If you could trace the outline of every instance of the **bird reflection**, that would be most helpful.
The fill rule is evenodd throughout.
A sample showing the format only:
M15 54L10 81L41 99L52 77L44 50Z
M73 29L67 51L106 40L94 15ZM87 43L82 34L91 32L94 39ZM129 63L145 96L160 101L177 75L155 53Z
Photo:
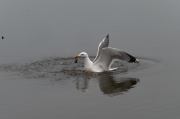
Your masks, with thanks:
M122 94L135 86L140 80L137 78L119 78L109 74L104 74L97 76L99 77L98 81L99 79L99 86L102 93L106 95L111 96L111 97L114 96ZM87 76L85 76L80 78L80 77L76 79L76 87L78 90L82 90L83 92L87 91L89 85L88 85L91 78Z
M76 78L76 86L77 90L83 90L81 91L86 92L88 88L89 80L90 79L84 78L86 79L82 78L78 78L77 80Z
M104 92L102 93L109 96L113 96L123 94L123 92L125 92L132 88L133 88L133 86L137 84L140 80L136 78L116 78L113 76L108 75L104 76L101 76L99 80L99 85L101 92Z

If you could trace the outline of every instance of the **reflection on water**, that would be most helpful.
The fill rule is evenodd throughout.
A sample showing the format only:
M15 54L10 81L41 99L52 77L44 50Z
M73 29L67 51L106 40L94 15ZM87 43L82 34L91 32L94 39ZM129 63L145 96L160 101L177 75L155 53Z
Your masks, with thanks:
M83 92L87 91L89 84L88 86L90 79L86 78L77 78L76 81L76 86L77 90L82 90Z
M140 79L136 78L118 78L112 75L114 74L112 73L105 72L105 73L98 74L97 79L98 77L99 83L99 87L102 93L111 97L116 95L123 94L123 92L127 92L128 90L132 88L139 82L140 82ZM74 81L76 81L76 86L77 90L82 90L83 92L87 91L89 86L90 78L86 76L80 78L78 78Z
M65 82L71 81L75 81L76 88L83 91L83 92L87 90L90 79L94 78L99 80L99 86L101 91L105 94L112 96L120 94L123 92L127 91L137 84L140 80L136 78L130 77L132 78L128 78L127 73L128 74L133 73L138 71L141 70L151 67L155 62L141 59L139 58L141 62L137 64L136 63L116 62L113 65L113 67L119 67L119 70L116 71L99 73L85 72L83 68L83 62L80 58L78 63L74 63L74 58L62 58L56 57L54 58L48 58L41 60L24 64L6 64L0 65L0 71L7 72L13 72L19 74L17 75L26 78L41 79L45 78L55 82L58 81L67 81ZM127 78L122 78L122 76L127 77ZM93 58L95 57L90 57Z
M128 91L129 89L133 88L133 86L137 84L140 80L136 78L122 78L116 79L112 76L107 76L109 75L100 77L99 82L99 86L101 91L105 94L109 96L113 96L121 94L124 92Z

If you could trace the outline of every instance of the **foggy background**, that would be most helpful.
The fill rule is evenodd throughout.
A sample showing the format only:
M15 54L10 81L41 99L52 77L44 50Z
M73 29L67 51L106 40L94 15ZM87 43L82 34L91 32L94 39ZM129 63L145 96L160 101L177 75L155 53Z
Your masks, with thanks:
M0 36L4 36L6 38L0 40L0 51L1 63L23 61L33 59L37 59L41 57L51 57L55 56L64 57L73 57L83 51L87 52L90 55L95 55L100 41L108 34L110 34L110 47L114 47L125 51L136 56L159 58L160 57L164 59L168 56L176 58L176 54L168 49L173 48L176 52L180 44L179 40L180 36L180 7L180 0L153 0L149 1L135 0L113 0L109 1L105 0L93 0L89 1L79 0L70 0L66 1L62 0L8 0L0 0Z

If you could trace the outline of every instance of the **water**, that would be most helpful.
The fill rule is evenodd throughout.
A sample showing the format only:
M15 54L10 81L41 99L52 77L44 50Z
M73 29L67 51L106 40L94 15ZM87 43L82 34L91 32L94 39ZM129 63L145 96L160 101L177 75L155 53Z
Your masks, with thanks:
M180 30L179 1L158 0L154 1L143 1L138 0L122 1L83 1L79 0L59 1L52 1L46 0L42 1L36 0L28 1L24 0L8 1L2 0L0 6L0 36L4 37L0 42L0 118L5 119L13 118L14 119L42 119L56 118L69 119L75 118L82 119L97 119L102 118L107 119L111 118L140 119L156 119L165 118L179 119L180 103L179 87L180 67L179 62L180 58L179 53L180 37L179 32ZM92 60L94 59L99 43L107 34L110 34L110 47L115 47L135 56L140 60L140 64L121 62L115 62L112 67L120 67L117 71L98 73L89 73L84 71L83 66L83 60L79 58L78 63L74 63L74 57L83 51L87 52Z

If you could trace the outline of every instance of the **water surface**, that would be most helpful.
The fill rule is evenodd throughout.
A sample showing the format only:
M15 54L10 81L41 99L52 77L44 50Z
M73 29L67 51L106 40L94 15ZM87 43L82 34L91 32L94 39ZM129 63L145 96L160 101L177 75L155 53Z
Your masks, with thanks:
M140 0L119 1L113 0L109 1L93 0L89 1L75 0L62 1L36 0L15 0L1 0L0 7L0 36L4 37L0 42L0 118L5 119L44 119L55 118L70 119L74 118L81 119L98 119L102 118L107 119L111 118L140 119L156 119L165 118L179 119L180 103L179 87L180 67L179 63L180 57L179 53L180 37L180 16L179 1L171 0L142 1ZM115 62L112 67L119 67L119 70L110 72L96 73L85 72L83 68L83 59L78 60L78 64L74 63L74 57L83 51L89 53L91 60L95 57L98 46L100 42L108 33L110 36L110 47L114 47L123 50L139 59L140 63Z

